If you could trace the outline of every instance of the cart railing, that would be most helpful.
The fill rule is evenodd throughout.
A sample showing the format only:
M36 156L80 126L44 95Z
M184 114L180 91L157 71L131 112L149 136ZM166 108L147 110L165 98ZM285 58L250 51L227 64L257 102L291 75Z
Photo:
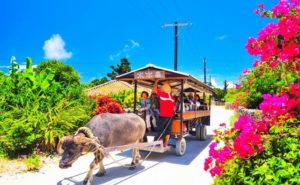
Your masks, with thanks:
M197 111L187 111L183 112L183 120L186 121L184 120L189 120L193 119L198 118L209 116L210 116L210 111L208 110L199 110ZM175 119L175 120L179 119L180 121L180 114L178 114L178 115Z

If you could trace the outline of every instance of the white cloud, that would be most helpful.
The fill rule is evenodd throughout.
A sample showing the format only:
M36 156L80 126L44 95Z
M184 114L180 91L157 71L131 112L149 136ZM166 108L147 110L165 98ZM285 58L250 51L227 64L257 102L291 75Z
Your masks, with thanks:
M212 87L213 85L214 87L223 89L224 87L224 81L220 82L215 79L216 78L211 78ZM227 84L228 84L227 89L231 88L235 88L236 86L236 84L234 82L230 81L228 81Z
M139 48L140 46L140 45L137 41L131 40L130 41L132 45L131 47L134 48Z
M19 69L20 71L24 71L26 68L26 64L19 64ZM11 66L0 66L0 68L8 68ZM36 68L38 66L36 65L32 65L32 68Z
M24 71L26 68L26 64L20 64L19 67L20 71ZM32 65L32 68L36 68L38 66L36 65Z
M228 82L226 83L228 83L228 87L226 88L236 88L236 84L230 81Z
M59 60L68 59L72 57L72 52L70 52L66 51L65 47L65 43L64 41L59 34L55 34L51 36L51 38L45 41L44 44L43 48L45 55L44 57L48 59L55 59Z
M127 57L125 58L129 58L130 57L129 53L133 50L140 47L140 43L136 41L131 39L130 41L129 39L129 43L126 43L120 51L114 54L112 54L109 56L109 60L113 61L114 60L117 58L119 58L121 55Z
M218 84L215 78L211 78L212 87L213 86L217 88L224 88Z
M221 41L227 38L227 36L228 35L225 34L215 37L215 40L217 40Z
M119 52L117 53L109 56L109 58L112 62L113 60L121 55L121 52Z

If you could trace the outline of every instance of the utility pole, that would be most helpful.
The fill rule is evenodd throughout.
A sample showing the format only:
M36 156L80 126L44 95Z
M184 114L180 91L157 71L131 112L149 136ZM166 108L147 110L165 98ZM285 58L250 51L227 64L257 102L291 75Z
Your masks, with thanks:
M207 84L206 77L206 59L204 56L203 63L204 67L203 65L204 68L204 84Z
M174 70L177 71L178 61L178 27L188 26L192 24L190 23L180 23L176 21L174 23L164 24L163 23L162 27L174 27Z

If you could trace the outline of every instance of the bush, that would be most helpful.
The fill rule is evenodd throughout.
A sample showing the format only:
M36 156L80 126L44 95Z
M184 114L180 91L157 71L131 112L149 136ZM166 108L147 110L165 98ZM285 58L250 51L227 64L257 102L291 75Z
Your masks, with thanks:
M38 155L32 155L24 159L24 164L26 165L27 171L34 171L40 169L42 166L41 157Z
M114 99L124 106L126 108L133 108L134 106L134 94L133 90L126 90L125 92L125 90L118 93L112 94L109 96ZM140 97L138 94L137 97L137 103L140 99Z
M59 61L53 60L47 60L42 62L34 69L34 70L36 74L39 74L48 69L49 69L53 72L54 76L53 78L55 82L59 82L63 87L74 86L79 86L80 84L80 77L78 73L78 72L75 71L72 66L64 64L64 63Z
M27 68L24 72L17 72L8 76L0 76L0 101L3 101L0 105L0 141L1 151L12 157L22 154L29 154L33 152L34 146L38 143L42 144L42 149L51 152L55 150L55 146L57 142L63 135L72 133L79 127L86 123L90 118L93 107L92 108L81 86L64 86L59 82L54 79L55 75L52 70L46 69L37 73L33 72L31 68ZM27 57L27 63L31 63L31 59Z
M262 63L257 65L254 69L250 71L242 77L242 86L239 92L243 92L249 94L245 98L248 108L257 108L262 101L262 95L267 93L274 94L281 91L288 87L290 83L297 82L297 78L299 80L300 73L292 69L291 63L281 63L274 67L270 67L268 63ZM239 97L241 96L236 96Z
M222 185L231 184L300 184L300 143L299 139L300 121L300 62L299 64L300 54L300 16L299 1L294 0L288 1L284 1L280 0L278 5L273 8L272 12L264 10L263 4L260 4L257 12L264 17L266 16L278 19L278 23L273 23L266 26L259 34L257 39L253 38L249 39L246 47L251 55L259 55L260 59L254 63L254 69L250 71L245 71L239 92L247 93L246 106L260 109L263 114L256 119L247 114L241 115L234 124L232 128L226 128L224 123L215 133L214 142L209 147L209 156L205 161L205 170L209 171L214 178L214 184Z
M123 113L124 111L122 105L120 103L113 99L108 96L97 97L97 104L94 110L93 115L97 115L103 113L109 112L110 113Z

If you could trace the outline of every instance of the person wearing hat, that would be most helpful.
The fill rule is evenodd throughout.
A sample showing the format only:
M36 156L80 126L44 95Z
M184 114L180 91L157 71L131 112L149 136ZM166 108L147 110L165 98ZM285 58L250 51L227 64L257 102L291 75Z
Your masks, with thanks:
M168 143L170 138L171 129L171 124L174 113L176 103L174 98L171 94L171 89L170 85L166 81L161 87L159 91L157 85L158 84L158 80L156 80L153 88L153 92L156 93L159 98L159 105L160 103L159 109L160 115L159 117L157 127L158 125L158 134L156 139L158 139L158 137L162 135L162 136L164 143L164 147L166 147Z

